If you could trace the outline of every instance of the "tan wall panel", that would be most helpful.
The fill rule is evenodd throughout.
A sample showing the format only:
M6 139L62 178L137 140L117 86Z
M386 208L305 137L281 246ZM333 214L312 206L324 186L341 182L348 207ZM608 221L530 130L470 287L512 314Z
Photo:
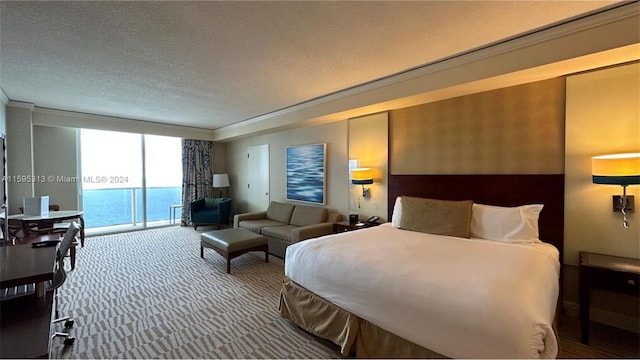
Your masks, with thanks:
M370 189L370 198L362 198L362 185L349 185L349 214L358 214L361 220L365 220L371 216L379 216L382 222L386 220L388 197L387 175L388 171L388 113L384 112L348 120L348 154L350 160L358 160L358 167L369 167L373 169L374 175L374 184L363 186Z
M548 80L475 94L392 111L390 115L390 162L392 174L556 174L564 172L564 112L565 78L557 78Z
M627 188L627 195L635 195L636 210L628 214L629 228L623 228L621 212L612 212L612 195L622 195L622 186L593 184L591 174L591 156L607 154L640 151L640 64L636 63L602 70L569 76L567 80L566 151L565 184L565 263L577 266L579 259L579 250L618 256L636 258L640 257L640 217L638 217L638 199L640 195L640 186L632 185Z

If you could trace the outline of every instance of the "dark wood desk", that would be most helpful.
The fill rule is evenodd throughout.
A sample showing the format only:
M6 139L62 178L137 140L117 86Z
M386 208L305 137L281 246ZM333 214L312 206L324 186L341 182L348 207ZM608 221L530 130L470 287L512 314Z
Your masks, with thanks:
M38 298L33 294L21 296L0 302L0 358L49 358L51 335L51 324L53 313L53 294L49 292L42 298Z
M15 220L21 222L23 234L26 236L31 236L28 225L30 223L37 223L43 221L60 221L77 219L80 223L80 237L81 247L84 247L85 237L85 227L83 215L83 211L75 210L61 210L59 211L51 211L46 215L32 215L16 214L8 216L8 220Z
M53 279L57 247L53 246L40 248L32 248L30 244L19 244L17 245L0 247L0 289L33 283L36 283L36 295L41 298L44 294L44 282Z
M21 358L48 357L50 345L50 340L52 315L52 292L45 293L44 282L53 279L57 247L32 248L30 243L19 243L15 245L4 246L0 247L0 289L8 288L27 284L36 283L36 294L27 294L4 300L0 302L0 358Z
M640 295L640 260L636 259L585 252L580 252L580 261L579 270L580 282L579 286L580 300L580 312L581 342L588 345L589 332L590 310L590 299L591 289L596 288L638 296Z

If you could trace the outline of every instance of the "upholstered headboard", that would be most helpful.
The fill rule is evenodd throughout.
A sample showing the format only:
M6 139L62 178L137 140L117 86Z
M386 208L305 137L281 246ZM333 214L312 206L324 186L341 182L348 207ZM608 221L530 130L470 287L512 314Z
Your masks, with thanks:
M513 175L389 175L388 182L389 186L388 197L388 219L391 219L396 197L403 195L446 200L472 200L477 203L502 206L515 206L534 203L545 204L539 219L539 229L540 239L557 247L562 261L564 234L564 174L515 174Z

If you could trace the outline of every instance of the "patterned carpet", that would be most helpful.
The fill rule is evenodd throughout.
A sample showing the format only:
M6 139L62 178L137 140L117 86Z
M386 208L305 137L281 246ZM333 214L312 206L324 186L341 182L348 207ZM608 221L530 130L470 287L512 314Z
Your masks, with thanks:
M66 282L60 290L60 315L69 315L76 320L71 332L77 339L72 346L63 347L60 339L53 339L51 358L339 358L338 349L306 333L280 317L277 310L279 292L283 275L283 261L272 256L269 263L264 263L264 253L250 253L232 260L231 274L225 274L225 260L212 250L205 249L205 259L200 258L199 233L191 228L173 227L88 238L85 247L78 250L76 270L70 272Z
M340 358L338 348L303 331L280 317L277 310L278 299L283 273L283 260L273 257L265 264L263 252L250 253L232 260L231 275L225 274L225 260L211 249L205 249L205 259L200 258L199 242L201 230L197 232L191 228L173 227L88 238L85 247L79 249L76 270L70 272L66 282L60 290L61 315L70 315L77 321L71 332L77 339L74 345L63 347L61 339L53 339L51 358ZM637 358L640 353L637 334L593 323L591 345L580 344L577 319L565 317L560 326L560 358Z

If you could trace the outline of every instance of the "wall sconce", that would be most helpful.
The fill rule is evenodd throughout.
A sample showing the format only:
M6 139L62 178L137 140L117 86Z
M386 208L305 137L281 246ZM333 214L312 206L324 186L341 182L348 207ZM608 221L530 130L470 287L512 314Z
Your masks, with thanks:
M213 188L220 188L229 187L230 185L228 174L214 174L212 184L213 182ZM220 190L220 197L222 197L222 190Z
M373 184L373 172L371 168L357 168L351 170L351 174L352 184L358 185L362 185L362 198L370 198L370 189L364 187L365 184Z
M640 184L640 153L626 153L624 154L615 154L598 156L592 157L592 181L596 184L619 185L623 187L623 193L622 197L614 196L614 211L620 210L623 215L623 226L628 229L627 212L633 211L633 196L626 196L626 186Z

